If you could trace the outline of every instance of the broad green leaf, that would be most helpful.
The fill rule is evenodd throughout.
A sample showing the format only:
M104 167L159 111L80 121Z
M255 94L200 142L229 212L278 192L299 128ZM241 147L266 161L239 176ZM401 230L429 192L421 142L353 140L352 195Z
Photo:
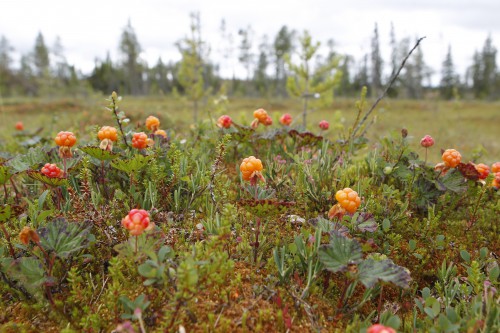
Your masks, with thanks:
M437 188L443 191L448 190L457 193L464 192L467 188L467 182L461 173L455 170L451 170L441 179L436 181Z
M360 244L355 240L342 236L336 233L331 233L331 239L329 245L322 245L319 250L319 259L324 265L326 269L333 272L344 271L346 270L349 264L358 264L362 258L362 253Z
M0 185L3 185L7 183L12 176L13 174L8 166L4 165L0 165Z
M40 236L40 243L45 250L54 251L59 258L67 258L73 255L77 252L89 246L90 241L94 238L90 233L91 225L81 222L74 222L70 223L63 218L59 218L52 221L45 227L38 229L38 233Z
M122 160L121 159L111 162L111 166L119 170L129 174L134 173L135 173L141 169L146 166L151 159L152 157L151 155L145 156L138 154L136 154L132 159Z
M394 264L392 260L389 259L378 261L371 259L367 259L360 263L358 267L358 279L368 288L372 287L380 280L386 282L390 282L402 288L408 288L411 277L405 268Z
M81 147L80 150L81 150L87 154L101 161L113 160L114 159L120 156L118 154L111 151L105 150L97 146L84 146L86 147Z
M54 187L61 186L69 184L68 183L66 178L52 178L47 176L43 174L39 171L33 170L28 170L28 176L33 179L40 181L50 186Z
M36 167L41 164L48 162L47 154L45 152L41 147L37 147L33 148L30 148L26 154L22 155L18 155L12 159L7 162L6 164L11 167L17 172L22 172L32 168Z

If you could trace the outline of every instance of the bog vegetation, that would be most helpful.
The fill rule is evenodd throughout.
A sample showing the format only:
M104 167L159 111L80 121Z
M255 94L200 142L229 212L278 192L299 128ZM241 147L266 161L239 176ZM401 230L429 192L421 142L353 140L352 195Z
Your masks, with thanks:
M443 332L495 332L500 328L498 242L500 163L482 163L480 155L465 155L452 146L441 152L431 135L415 141L406 129L383 136L366 150L371 117L363 89L352 122L341 128L328 117L305 130L298 118L287 113L275 118L264 109L248 110L246 124L224 114L225 103L217 102L210 116L179 132L165 126L161 116L151 115L131 123L125 110L128 102L113 92L107 101L106 123L85 124L82 130L68 131L53 121L52 130L33 133L17 122L16 133L4 137L0 170L2 189L0 259L2 330L8 332L38 331L93 332L116 330L122 332L232 331Z
M497 138L498 104L460 100L460 95L495 98L496 70L490 71L496 53L489 38L478 60L474 85L458 85L449 62L449 80L442 84L441 96L454 101L439 101L431 88L423 86L422 57L417 46L396 58L390 80L384 80L375 28L370 81L367 66L354 78L348 74L348 57L330 56L317 63L319 46L306 31L299 37L298 58L290 55L293 34L285 28L279 31L276 45L276 78L269 79L262 53L252 80L249 28L240 32L242 43L240 59L249 72L247 80L219 80L206 60L207 49L201 38L199 18L193 15L192 33L178 44L183 59L168 71L160 61L154 69L140 66L138 41L129 23L120 44L126 59L119 68L109 61L98 63L91 77L80 78L74 69L61 63L61 77L55 76L41 33L33 56L18 70L11 69L8 46L2 54L0 93L11 97L0 101L2 114L0 150L0 328L6 332L329 332L496 332L500 330L499 281L500 150ZM136 95L149 93L170 94L174 97L123 98L113 91L102 106L88 101L83 109L77 99L56 100L58 92L93 96L92 89L108 92L115 89ZM385 95L420 98L427 92L432 94L426 101L380 101ZM358 94L357 101L342 99L332 104L333 93ZM233 95L266 96L266 100L233 99ZM43 97L42 101L18 96L25 94ZM270 98L289 94L294 100ZM182 104L176 113L165 111ZM369 103L366 96L382 97Z

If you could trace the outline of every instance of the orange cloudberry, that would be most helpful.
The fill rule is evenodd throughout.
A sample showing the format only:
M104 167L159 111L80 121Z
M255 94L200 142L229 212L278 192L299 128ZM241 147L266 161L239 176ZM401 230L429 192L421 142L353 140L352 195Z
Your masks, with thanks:
M358 197L358 193L350 188L345 188L342 190L340 190L336 192L335 197L336 199L339 203L346 211L350 213L354 213L358 208L360 205L361 201L359 195Z
M449 149L445 150L442 156L442 159L445 165L446 166L450 168L455 168L461 161L461 155L457 150L453 149Z
M144 230L150 225L150 221L149 214L146 210L140 209L132 209L127 215L127 216L123 218L121 222L123 227L129 230L131 235L137 236L143 233Z
M146 125L147 129L154 132L155 131L159 128L160 124L160 122L158 118L153 116L148 116L146 120Z
M55 142L57 146L64 147L73 147L76 142L76 136L71 132L70 132L60 131L55 138Z
M132 146L135 148L139 149L143 149L147 147L148 145L148 137L144 132L140 132L138 133L134 133L132 139Z

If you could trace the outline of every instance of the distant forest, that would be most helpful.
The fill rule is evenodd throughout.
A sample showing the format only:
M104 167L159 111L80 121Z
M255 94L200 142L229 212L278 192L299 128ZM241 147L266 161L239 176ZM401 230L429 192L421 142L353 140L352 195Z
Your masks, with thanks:
M274 37L256 36L250 25L235 32L228 32L222 19L220 31L222 39L226 42L221 61L225 63L239 63L245 70L245 77L221 77L221 64L212 60L210 42L203 39L199 14L192 13L189 33L175 44L182 58L179 62L167 61L159 58L155 65L148 65L141 57L141 44L130 21L124 28L119 39L119 60L113 61L109 55L104 59L96 59L93 71L85 75L66 60L60 38L49 48L41 31L36 36L33 49L15 62L13 55L14 49L6 35L0 37L0 97L25 96L41 97L46 96L80 96L96 91L108 94L114 90L123 95L187 95L195 102L210 93L221 93L231 96L264 97L288 97L319 93L345 97L358 95L363 87L367 87L369 96L378 95L399 67L403 59L416 42L415 38L396 39L395 28L391 25L390 38L391 55L389 59L382 59L379 33L376 23L372 32L370 53L365 54L359 62L351 55L337 53L333 39L326 43L326 55L319 52L319 43L306 32L298 32L286 26L281 27ZM457 74L450 45L440 69L430 68L425 62L423 51L419 47L410 58L389 93L392 98L418 99L428 97L447 99L474 98L495 100L500 97L500 75L496 62L497 51L491 37L487 37L481 50L476 50L472 62L465 73ZM440 74L439 86L431 86L430 77L433 72Z

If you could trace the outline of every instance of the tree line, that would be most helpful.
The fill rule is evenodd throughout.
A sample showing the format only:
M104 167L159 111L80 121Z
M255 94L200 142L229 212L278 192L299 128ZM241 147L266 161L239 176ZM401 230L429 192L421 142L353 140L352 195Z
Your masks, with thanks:
M131 22L123 28L118 45L119 59L113 61L109 54L103 59L96 59L92 73L83 74L65 58L61 41L58 37L52 47L48 46L41 31L36 37L33 49L14 62L14 49L5 35L0 37L0 96L55 96L80 95L95 91L107 94L111 91L134 95L160 95L177 94L186 95L192 103L195 117L200 102L211 92L223 91L227 95L258 97L303 97L306 104L310 95L334 96L356 96L366 85L369 96L377 96L395 73L416 40L410 37L396 38L395 28L392 24L389 37L391 50L390 59L382 59L379 31L376 23L371 35L370 52L359 57L337 53L334 40L328 40L323 50L307 31L298 32L284 25L272 38L268 35L256 36L251 26L241 28L235 33L228 31L224 20L221 21L220 36L223 43L218 50L220 60L216 63L209 42L203 39L199 13L192 13L189 33L177 42L176 46L181 56L179 61L165 60L160 57L155 64L149 65L141 56L142 48ZM482 49L475 51L472 63L464 74L460 76L455 67L450 45L440 70L440 81L438 87L431 85L431 77L434 72L425 62L423 52L420 46L408 61L389 92L389 97L419 99L429 94L446 99L470 98L495 99L500 98L500 75L496 63L496 49L489 35ZM246 75L235 75L234 70L237 64L244 69ZM222 75L224 70L233 69L233 75Z

